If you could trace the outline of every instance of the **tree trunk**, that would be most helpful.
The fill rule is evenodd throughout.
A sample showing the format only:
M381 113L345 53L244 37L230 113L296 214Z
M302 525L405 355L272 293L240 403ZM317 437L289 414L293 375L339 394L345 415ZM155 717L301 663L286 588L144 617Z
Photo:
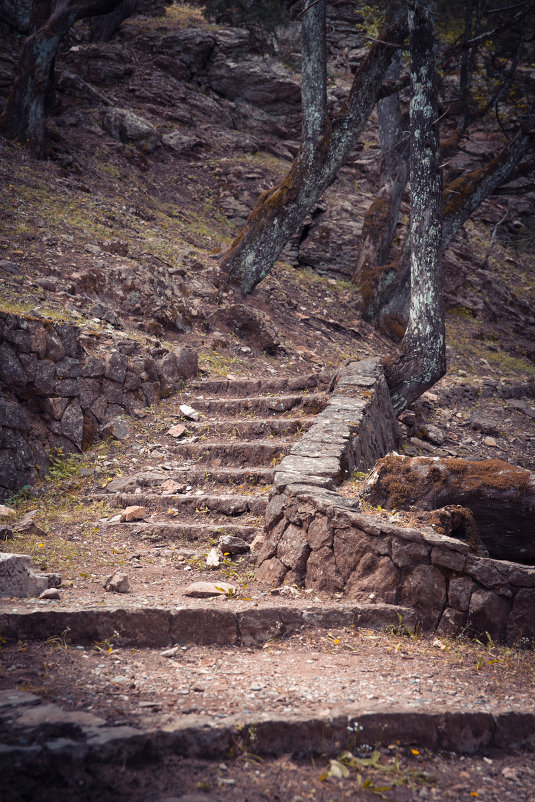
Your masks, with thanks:
M284 247L324 192L334 181L338 171L349 156L366 124L374 105L395 46L403 42L406 32L404 11L396 4L378 40L373 44L367 57L357 72L348 99L346 113L331 123L323 112L323 84L326 67L325 54L324 1L309 3L303 18L303 61L302 84L303 122L304 141L287 175L279 185L260 196L256 207L251 213L244 228L223 257L220 267L227 273L230 281L240 286L242 292L249 293L266 276ZM321 89L317 93L317 79Z
M386 265L394 236L402 199L408 179L407 140L403 133L399 100L399 92L377 102L379 137L382 154L381 176L379 180L381 189L365 215L356 267L352 279L358 288L362 301L362 311L365 319L374 320L380 308L378 304L394 274L389 268L381 269ZM399 78L401 63L401 52L397 51L385 76L387 81L394 81Z
M0 132L7 138L17 139L28 144L39 158L44 158L50 153L46 133L46 99L50 97L50 78L59 44L77 19L109 12L121 0L56 0L55 4L50 2L48 12L39 27L25 40L20 57L15 80L4 110L0 118ZM34 3L37 17L42 16L43 3Z
M457 233L482 203L502 185L511 180L517 173L518 166L523 159L533 148L535 140L535 116L516 137L493 159L483 166L454 180L444 188L443 195L444 214L442 226L441 253L445 253ZM401 253L395 263L391 263L384 269L388 271L388 282L384 281L376 292L377 313L375 318L380 328L393 337L400 338L407 321L410 295L410 260L407 251Z
M434 54L435 49L432 13L432 5L416 2L408 11L411 70L411 98L409 111L411 204L410 239L411 293L408 323L396 361L387 366L387 380L395 413L399 414L446 372L444 310L442 290L440 248L442 211L441 184L439 165L438 86Z
M132 15L136 10L138 4L138 0L122 0L116 8L111 13L98 17L94 22L91 28L91 41L100 42L108 42L118 30L123 21Z

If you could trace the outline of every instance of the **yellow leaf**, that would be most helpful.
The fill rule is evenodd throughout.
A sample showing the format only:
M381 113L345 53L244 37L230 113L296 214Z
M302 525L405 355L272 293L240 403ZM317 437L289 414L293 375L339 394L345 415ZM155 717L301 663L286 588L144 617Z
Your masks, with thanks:
M419 750L415 749L411 749L411 753L416 756L420 754Z

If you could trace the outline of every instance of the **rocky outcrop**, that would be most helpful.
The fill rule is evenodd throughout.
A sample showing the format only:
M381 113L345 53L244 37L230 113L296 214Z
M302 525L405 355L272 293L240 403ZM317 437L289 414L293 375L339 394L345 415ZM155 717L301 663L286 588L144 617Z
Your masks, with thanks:
M442 534L430 526L413 528L391 521L387 513L365 514L360 511L358 500L339 495L335 489L337 481L353 469L368 469L397 442L397 426L379 360L348 364L342 371L330 402L302 439L275 469L274 488L265 512L265 535L255 546L258 579L274 586L286 582L329 593L341 592L349 598L368 603L401 604L416 611L422 629L453 637L461 632L514 643L523 638L535 639L535 568L476 555L473 544Z
M198 368L197 353L187 346L174 351L161 350L158 360L143 352L139 344L130 340L118 341L116 347L104 354L91 354L82 346L80 330L76 326L64 323L55 323L34 317L0 313L0 499L33 480L36 470L47 468L49 451L62 448L65 454L80 450L106 433L106 425L120 415L153 404L177 390L182 380L196 375Z
M462 505L471 511L479 534L491 557L530 564L535 564L535 543L533 523L533 513L535 509L535 473L497 459L475 461L453 458L412 458L396 455L389 455L378 462L373 474L367 482L366 496L371 503L385 508L435 510L451 505Z
M145 153L151 153L157 148L160 143L160 136L154 125L131 111L114 107L111 107L105 114L103 120L103 125L105 129L114 138L124 143L132 143L140 150Z

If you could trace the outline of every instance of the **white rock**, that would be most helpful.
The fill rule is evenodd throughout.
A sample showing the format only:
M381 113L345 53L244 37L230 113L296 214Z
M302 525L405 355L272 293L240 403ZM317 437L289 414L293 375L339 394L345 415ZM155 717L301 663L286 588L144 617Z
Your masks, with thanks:
M214 583L201 581L193 583L187 587L184 593L186 596L196 598L206 598L218 596L233 596L236 592L236 588L231 584L224 582L216 582Z
M179 652L180 651L180 647L179 646L175 646L160 653L160 655L167 658L171 658L176 656Z
M189 406L184 404L185 405L180 405L179 410L182 415L186 418L194 421L198 421L200 416L198 411L193 408Z
M208 553L206 559L206 568L215 568L219 567L221 563L221 559L222 555L216 548L212 548Z
M8 517L10 518L16 516L16 511L13 509L5 505L0 505L0 517Z

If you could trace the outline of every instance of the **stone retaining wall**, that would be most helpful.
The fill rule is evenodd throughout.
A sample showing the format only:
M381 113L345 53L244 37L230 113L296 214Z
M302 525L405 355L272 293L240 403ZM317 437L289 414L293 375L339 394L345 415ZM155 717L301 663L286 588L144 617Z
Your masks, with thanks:
M160 348L154 356L148 355L137 342L130 340L116 341L105 353L95 337L95 346L83 347L80 328L70 324L53 322L35 317L0 313L0 501L17 489L33 481L37 471L47 468L49 451L61 448L65 454L79 451L99 438L114 431L105 427L117 416L154 403L178 389L181 379L197 373L197 354L192 348L184 347L174 353Z
M372 468L376 460L396 446L397 426L379 360L366 360L346 367L329 404L303 438L280 463L275 472L275 485L266 510L266 532L257 554L257 577L272 584L295 583L328 593L343 592L346 597L362 602L401 604L417 611L422 629L453 637L464 630L471 635L489 635L492 639L512 644L535 636L535 569L519 564L474 556L465 542L437 534L430 526L417 530L394 524L391 515L372 515L360 513L358 501L341 496L333 489L340 478L354 469Z

